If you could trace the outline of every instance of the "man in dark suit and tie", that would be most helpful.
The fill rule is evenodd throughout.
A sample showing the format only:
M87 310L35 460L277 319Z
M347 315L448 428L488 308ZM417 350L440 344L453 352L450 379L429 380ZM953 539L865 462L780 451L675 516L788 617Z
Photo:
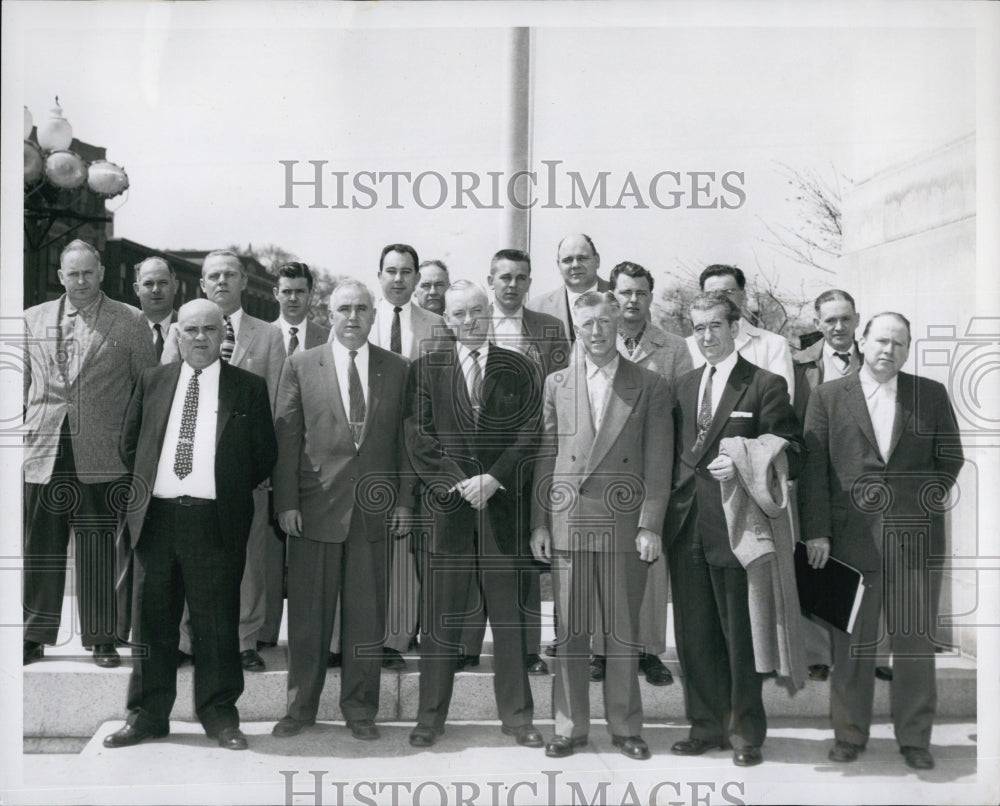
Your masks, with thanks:
M110 299L101 290L104 268L97 250L82 240L74 240L62 250L58 275L67 292L59 298L25 310L24 420L27 431L24 448L24 614L23 663L28 664L43 658L43 644L56 644L65 591L65 567L69 538L73 532L81 639L99 667L115 667L121 663L116 647L114 541L118 516L114 502L124 500L115 492L124 482L125 468L116 449L130 389L142 370L155 364L154 344L138 309Z
M150 329L157 360L161 358L165 344L170 337L171 325L177 321L177 314L173 307L178 285L174 269L167 261L159 257L149 257L134 266L135 278L133 288L139 301L141 310Z
M677 755L699 755L712 748L732 746L734 763L740 767L760 764L767 726L762 697L763 675L756 672L748 600L747 574L731 549L729 531L723 509L720 482L733 478L736 472L731 458L719 454L719 442L726 437L756 438L768 433L788 440L790 474L796 473L801 440L784 379L747 361L736 350L735 341L739 331L739 309L724 291L698 295L689 307L696 345L707 363L678 379L675 413L676 446L673 490L667 515L667 550L674 605L674 622L678 653L684 676L685 707L691 726L690 737L671 746Z
M870 319L858 344L865 361L859 372L817 386L809 396L804 431L807 458L800 485L801 517L811 564L822 568L830 555L862 571L866 588L852 634L833 630L834 664L831 680L831 714L836 742L828 755L833 762L853 762L867 744L872 716L875 665L881 624L885 623L894 659L891 710L896 738L908 766L922 771L935 766L929 747L936 706L935 638L942 573L930 570L928 559L947 556L944 516L949 493L964 462L958 426L944 385L900 371L908 356L911 337L909 321L900 314L886 312Z
M181 361L146 370L139 378L128 406L120 442L121 457L133 475L127 524L134 553L137 623L133 638L146 652L133 666L128 692L126 725L103 740L106 748L124 747L169 734L169 717L175 697L180 620L187 601L196 662L194 674L195 711L207 734L225 749L247 749L235 703L244 689L238 638L240 584L253 512L253 491L271 470L277 451L266 384L261 378L219 360L225 328L219 307L207 300L194 300L181 307L177 327Z
M414 363L411 376L415 392L405 426L412 465L423 487L422 520L426 520L418 540L422 587L422 613L420 659L420 688L417 724L410 736L411 745L428 748L443 733L451 698L462 625L457 616L465 612L471 586L477 579L494 629L494 689L503 732L525 746L542 747L542 737L533 724L533 702L525 664L526 647L518 578L527 556L526 534L518 528L519 507L528 506L527 467L537 446L540 406L536 369L522 354L489 343L487 337L489 321L488 300L482 288L462 280L447 289L445 318L457 341L450 349L433 352Z
M547 757L566 757L588 742L590 722L589 673L590 643L597 629L603 634L606 659L604 690L607 725L614 746L630 759L650 759L650 750L641 736L643 713L637 674L639 658L638 628L649 565L661 554L661 532L670 488L672 448L671 391L663 378L622 358L616 349L620 310L611 293L586 292L575 303L574 319L580 349L575 352L568 367L547 377L543 397L544 443L534 468L531 548L537 560L552 563L553 592L558 615L554 686L555 734L545 747Z
M385 629L386 583L390 542L395 535L411 531L412 481L402 434L403 410L406 402L408 365L404 359L367 342L376 304L368 288L353 279L340 283L330 297L330 318L334 337L331 343L290 355L281 375L275 421L279 451L273 478L275 507L281 528L288 536L288 622L289 658L287 714L274 726L274 736L289 737L314 724L325 677L337 603L340 598L343 652L340 707L354 738L369 740L379 738L374 722L378 710L383 641Z
M600 257L591 238L583 233L564 237L557 247L557 266L563 279L563 286L531 300L527 306L531 309L551 315L561 322L571 342L576 338L573 326L572 312L575 301L582 294L589 291L605 292L609 290L609 283L598 275Z
M242 308L242 294L248 283L247 272L238 255L228 250L218 250L207 255L202 266L201 286L207 298L217 304L223 313L225 330L221 347L221 360L265 378L271 405L273 411L278 380L285 355L280 332L268 323L245 312ZM264 624L266 607L266 565L268 540L273 539L273 529L270 524L269 490L264 485L254 492L254 517L247 549L245 572L241 583L240 636L241 662L245 671L262 672L266 665L258 650L259 633ZM169 340L165 346L161 364L178 360L177 340ZM185 622L182 626L181 650L189 655L190 644Z

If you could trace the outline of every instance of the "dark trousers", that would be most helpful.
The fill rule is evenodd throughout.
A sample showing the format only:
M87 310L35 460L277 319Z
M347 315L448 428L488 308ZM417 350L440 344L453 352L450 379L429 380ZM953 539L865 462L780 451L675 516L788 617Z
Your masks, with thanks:
M591 638L598 633L603 634L606 659L604 694L608 730L612 735L629 736L641 734L642 706L637 674L639 646L637 642L639 618L649 568L636 552L554 551L552 561L553 592L557 615L557 654L554 660L554 681L553 698L556 734L577 738L588 735L590 725L589 664Z
M115 505L120 493L124 498L123 481L89 483L77 476L69 433L64 423L51 480L44 484L25 483L24 488L24 552L23 597L24 639L44 644L55 644L58 636L65 586L66 561L70 532L74 537L76 589L82 643L85 648L116 642L115 557L115 534L118 515Z
M323 542L301 537L288 536L288 717L309 724L315 722L320 697L325 681L338 597L341 597L342 661L340 708L346 720L374 719L378 713L383 640L385 631L387 560L386 541L369 541L357 530L351 529L346 541L338 543Z
M176 676L180 623L186 600L189 610L194 658L194 709L208 736L215 736L221 729L240 725L236 702L244 689L238 637L240 584L246 552L224 543L215 504L185 506L153 498L150 503L143 531L134 551L137 626L132 639L144 656L133 666L128 692L129 723L157 733L168 729L170 713L176 697Z
M881 572L864 572L865 589L853 632L849 635L839 630L833 630L834 666L831 678L831 716L836 739L863 746L867 744L871 724L875 681L874 666L884 660L879 654L884 624L892 653L893 678L890 691L890 705L896 738L900 746L928 748L936 709L935 631L941 583L941 572L929 573L925 563L918 567L907 567L892 547Z
M526 567L519 572L519 602L525 634L527 653L537 655L540 649L541 635L541 607L540 570L526 562ZM484 595L478 584L472 584L466 610L471 614L464 621L461 641L464 654L478 657L482 651L488 617Z
M533 722L533 701L525 664L526 646L521 609L519 605L519 572L525 560L500 553L487 519L483 517L484 531L475 536L476 555L450 555L419 551L422 604L418 725L443 729L450 704L464 621L467 616L470 590L477 580L485 598L494 639L494 689L499 716L504 726L515 727Z
M686 713L691 723L690 737L720 744L728 740L735 747L762 745L766 736L767 724L762 698L763 675L756 672L750 623L746 571L740 567L709 566L695 538L696 525L689 523L670 548L668 557L673 591L675 636L683 675Z

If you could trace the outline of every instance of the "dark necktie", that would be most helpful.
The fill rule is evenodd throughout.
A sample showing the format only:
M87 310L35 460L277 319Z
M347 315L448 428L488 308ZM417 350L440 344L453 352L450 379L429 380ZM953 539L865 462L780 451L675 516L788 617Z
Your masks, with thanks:
M183 479L191 473L192 469L193 449L199 399L199 384L198 377L203 370L197 369L190 378L184 401L180 429L173 468L176 475L179 479Z
M697 438L694 448L697 449L702 445L712 422L712 391L713 379L716 369L713 365L710 369L708 377L697 416Z
M565 294L565 300L568 317L568 333L570 344L574 343L576 339L574 322L572 309L568 295L568 291Z
M164 346L163 332L160 323L153 324L154 336L154 347L158 361L161 358Z
M235 347L235 334L231 319L228 315L224 317L226 327L225 330L225 335L221 345L220 354L222 361L229 363L232 357Z
M843 365L841 369L842 374L846 372L850 365L851 359L849 353L835 352L834 355L836 358L840 360Z
M350 408L349 421L353 439L356 445L360 443L362 431L366 414L366 406L360 376L355 361L357 354L356 349L349 351L350 362L348 369L349 402Z
M483 374L479 362L480 353L476 350L472 350L469 354L473 360L470 368L471 382L470 400L473 406L474 418L474 422L478 426L479 420L483 406Z
M297 337L298 327L290 327L289 330L290 336L289 340L288 355L292 355L299 346L299 342Z
M630 357L633 354L638 344L638 337L624 337L624 345Z
M390 350L397 354L402 354L401 333L401 324L400 313L402 308L398 306L394 306L393 311L393 318L391 326L390 339Z

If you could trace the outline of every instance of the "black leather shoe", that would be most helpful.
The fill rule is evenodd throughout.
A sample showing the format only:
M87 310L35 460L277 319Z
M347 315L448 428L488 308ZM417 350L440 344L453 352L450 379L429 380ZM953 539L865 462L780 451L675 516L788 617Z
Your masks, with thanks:
M242 667L245 671L256 672L262 672L265 668L265 663L257 651L252 649L241 652L240 659Z
M709 750L716 749L722 749L722 744L719 742L714 742L696 738L690 738L673 743L670 751L674 754L686 756L696 756L701 755Z
M246 750L248 746L247 738L238 727L228 727L220 730L217 735L217 741L220 748L232 750Z
M262 641L258 640L256 643L256 648L259 652L261 649L274 648L278 645L276 641Z
M588 736L574 737L567 737L556 734L545 744L545 756L553 758L561 758L571 756L574 752L575 748L585 746L588 742Z
M629 758L636 760L648 760L651 756L648 746L641 736L636 735L634 736L612 736L612 744L620 750L622 754Z
M102 744L106 748L115 749L134 745L147 740L162 738L169 734L169 729L161 732L146 731L131 724L127 724L117 731L105 737Z
M905 763L911 768L918 770L929 770L934 768L935 764L933 757L927 749L911 746L902 746L899 751L904 755Z
M733 763L738 766L745 767L760 765L763 761L763 755L760 747L756 746L746 746L733 749Z
M549 674L549 669L547 663L536 654L526 656L526 668L527 674L532 675L540 676Z
M456 664L456 670L461 671L467 668L478 667L480 663L480 655L459 655Z
M542 736L532 723L524 725L511 727L504 725L501 728L502 734L510 736L514 736L517 744L528 747L539 748L543 746L544 742Z
M829 750L828 757L830 761L841 763L849 763L857 760L859 753L863 751L865 747L840 740L836 740L834 746Z
M436 741L438 736L444 733L443 729L434 728L425 726L417 725L410 734L409 738L409 742L411 746L424 748L432 746Z
M342 665L342 654L340 653L329 652L327 662L327 668L340 668Z
M554 644L545 647L544 654L550 657L555 657L557 652L556 647Z
M606 670L606 659L604 656L596 655L590 659L590 678L591 682L599 682L605 680Z
M105 644L103 645L97 645L93 647L93 657L95 664L102 668L114 668L120 666L121 660L118 652L113 644Z
M372 719L366 720L349 720L345 723L355 739L366 741L376 740L380 738L380 734Z
M674 680L672 674L669 669L665 666L657 655L644 653L640 656L639 667L644 674L646 681L650 684L656 686L665 686L673 684Z
M830 673L830 666L823 664L815 664L808 667L808 676L810 680L819 681L824 681L828 680Z
M23 640L23 665L28 665L36 661L41 660L44 656L44 652L43 645L33 641Z
M885 666L875 666L875 677L880 680L887 681L893 681L893 671L891 667Z
M277 722L272 730L272 735L279 738L285 738L295 736L302 732L306 728L316 723L312 722L302 722L287 715Z
M387 647L383 647L383 654L382 667L389 670L398 671L403 671L407 668L405 661L401 654L397 651Z

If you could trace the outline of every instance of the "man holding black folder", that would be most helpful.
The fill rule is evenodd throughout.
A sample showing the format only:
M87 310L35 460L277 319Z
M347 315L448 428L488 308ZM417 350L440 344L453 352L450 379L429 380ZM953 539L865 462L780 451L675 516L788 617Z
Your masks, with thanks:
M890 704L897 741L909 767L923 771L935 766L928 748L936 705L934 628L937 616L941 574L928 572L927 559L945 555L944 505L926 505L945 500L964 462L956 421L946 390L940 383L900 372L910 349L910 325L900 313L881 313L869 320L859 344L864 361L859 373L824 383L813 389L807 405L804 434L808 457L799 483L803 533L817 536L807 542L810 564L822 568L830 555L858 569L864 574L865 592L852 633L834 630L834 666L831 682L831 715L836 741L828 756L833 762L853 762L867 744L872 714L876 655L882 606L895 662Z

